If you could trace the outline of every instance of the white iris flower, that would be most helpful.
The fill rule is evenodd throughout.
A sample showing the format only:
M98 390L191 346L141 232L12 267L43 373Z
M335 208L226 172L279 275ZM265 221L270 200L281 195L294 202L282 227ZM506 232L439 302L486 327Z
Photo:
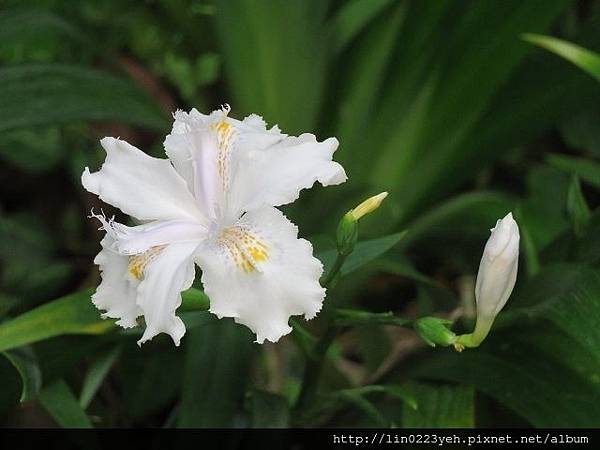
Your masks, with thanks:
M185 326L175 312L181 303L181 292L191 287L195 274L195 263L201 267L203 288L210 298L210 311L219 317L231 317L256 333L257 342L275 341L292 330L287 321L293 315L304 315L307 320L313 318L321 308L326 291L319 283L323 265L313 256L311 243L297 237L297 228L275 207L296 201L302 188L310 188L317 180L323 185L339 184L347 180L343 167L331 159L339 143L334 137L319 143L311 133L295 137L282 134L276 125L269 130L258 115L251 115L240 121L228 117L229 106L205 116L194 109L189 113L178 111L171 131L164 143L168 160L151 157L124 141L107 137L100 141L108 155L100 170L92 174L87 167L81 177L84 188L139 221L140 225L130 227L97 215L107 233L101 242L102 249L95 259L102 273L102 281L92 299L95 306L104 311L103 317L115 318L121 327L134 327L139 316L144 316L146 327L140 344L163 332L169 334L177 346L185 332Z

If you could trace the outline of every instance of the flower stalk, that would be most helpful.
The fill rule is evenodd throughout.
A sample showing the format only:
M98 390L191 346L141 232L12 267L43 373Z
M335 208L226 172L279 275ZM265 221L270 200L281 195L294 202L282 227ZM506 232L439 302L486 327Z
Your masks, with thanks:
M364 216L376 210L388 194L383 192L364 201L355 208L346 213L339 222L336 235L337 247L336 259L332 267L322 280L322 285L326 288L332 287L338 279L345 260L354 250L358 237L358 220ZM295 410L302 410L309 405L316 392L319 378L326 354L333 341L342 327L335 321L335 314L327 304L325 304L322 313L327 323L326 330L315 346L315 351L309 354L299 395L296 402Z

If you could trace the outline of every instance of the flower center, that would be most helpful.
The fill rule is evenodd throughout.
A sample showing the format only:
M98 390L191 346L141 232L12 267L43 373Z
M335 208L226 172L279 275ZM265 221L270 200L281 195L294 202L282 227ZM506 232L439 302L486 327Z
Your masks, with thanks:
M260 271L259 265L269 259L268 247L255 235L245 228L238 226L233 226L223 230L219 236L219 243L223 245L238 268L246 273L250 273L256 270Z
M145 252L140 254L134 255L129 257L128 272L131 276L137 280L141 281L143 277L146 266L158 256L167 245L161 245L159 246L152 247Z

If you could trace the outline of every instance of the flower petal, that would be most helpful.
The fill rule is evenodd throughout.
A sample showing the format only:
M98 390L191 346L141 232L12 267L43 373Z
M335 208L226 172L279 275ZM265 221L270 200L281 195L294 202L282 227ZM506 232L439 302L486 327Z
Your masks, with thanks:
M198 246L198 242L187 242L185 243L174 243L163 248L143 269L143 277L137 288L137 303L144 315L146 326L144 333L138 343L140 345L162 332L169 334L178 347L181 338L185 333L185 326L179 317L175 313L181 302L181 292L189 288L193 281L195 274L193 254Z
M320 311L326 290L320 286L319 279L323 270L322 264L313 256L310 242L297 238L297 227L275 208L268 206L248 213L233 226L223 231L218 238L208 241L199 249L196 259L203 271L202 280L206 292L212 301L210 311L220 317L233 317L236 322L246 325L257 335L257 342L262 343L265 339L274 342L291 331L288 321L291 315L304 315L306 319L311 319Z
M317 181L326 186L344 182L347 178L342 166L331 159L338 146L338 139L330 138L318 143L313 134L303 134L298 137L286 136L275 126L268 130L262 118L253 114L241 121L228 117L229 109L218 110L206 116L193 109L190 113L178 112L172 132L165 142L168 154L190 185L198 185L197 177L201 175L204 184L214 186L215 178L218 185L216 191L223 196L216 201L222 205L220 213L226 216L226 221L236 220L242 213L264 205L278 206L290 203L297 199L301 190L310 187ZM184 164L191 159L195 161L194 173ZM204 187L198 191L210 190Z
M218 164L219 151L216 133L210 130L205 122L201 117L181 111L177 111L174 116L175 120L172 131L166 138L164 142L165 151L177 171L186 181L190 190L194 195L199 203L201 210L205 212L210 219L216 219L216 205L222 198L221 184L219 179Z
M241 134L237 144L241 150L234 153L233 172L230 189L228 210L234 214L239 211L249 211L262 205L277 206L288 204L296 200L301 190L312 186L318 180L323 186L339 184L346 181L347 177L341 165L331 159L339 143L334 137L318 143L313 134L303 134L298 137L283 137L281 141L265 148L252 145L258 142L257 136L245 136Z
M122 255L137 255L145 252L151 248L179 242L199 242L205 239L207 235L207 228L199 223L195 222L177 220L165 221L155 221L135 226L127 226L112 220L108 220L102 215L97 215L92 212L92 216L99 220L102 224L101 229L105 230L114 238L110 248Z
M160 159L151 157L124 141L108 137L100 140L108 156L99 172L91 173L87 167L82 175L82 185L89 191L99 196L103 201L140 220L167 220L174 219L207 221L198 208L192 194L188 189L184 179L180 176L167 159Z
M101 317L118 319L116 323L125 328L137 326L136 319L142 312L136 303L137 289L137 281L126 277L130 257L119 254L112 249L114 238L108 233L101 242L102 249L93 261L100 267L102 280L96 291L92 296L92 302L98 309L107 311Z

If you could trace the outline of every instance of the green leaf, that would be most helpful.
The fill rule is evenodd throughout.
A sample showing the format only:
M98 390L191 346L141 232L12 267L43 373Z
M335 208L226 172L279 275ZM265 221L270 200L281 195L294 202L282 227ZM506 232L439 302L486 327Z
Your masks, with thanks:
M121 347L116 347L99 355L95 361L90 366L84 378L79 399L80 406L85 410L89 405L92 400L117 359L119 358L121 351Z
M574 64L589 74L600 82L600 55L584 48L566 41L553 37L529 33L521 36L526 41L539 46L558 55Z
M579 237L583 236L584 232L590 221L591 213L581 189L579 179L575 174L572 178L571 184L569 190L567 202L567 210L571 218L575 235Z
M590 217L590 221L585 231L585 234L575 242L571 241L569 235L564 236L566 251L571 252L576 248L576 254L569 253L568 256L575 256L576 260L582 263L591 264L597 264L600 260L600 210L596 210ZM560 241L557 241L557 246L560 247Z
M562 138L569 148L571 148L585 151L596 158L600 157L600 111L592 110L569 115L560 124L560 132Z
M356 245L354 250L346 260L341 269L341 274L346 275L355 271L364 265L372 261L392 248L402 239L406 232L401 232L387 236L360 242ZM335 260L337 252L334 250L329 250L316 255L323 263L325 267L326 274Z
M494 225L497 219L502 217L511 210L515 203L514 199L504 194L492 192L473 192L459 195L450 199L424 214L407 226L408 233L400 246L408 246L431 237L434 233L439 239L440 235L445 236L445 242L448 237L462 237L476 235L485 235L490 227Z
M594 161L589 159L558 154L551 154L546 158L549 164L561 170L575 175L597 188L600 188L600 164Z
M333 396L340 401L342 401L353 405L363 412L373 423L380 427L389 427L389 421L385 418L374 404L366 398L361 392L354 389L348 389L334 393Z
M3 388L0 392L0 414L4 417L6 414L11 412L19 404L19 400L22 392L23 383L19 374L12 363L6 358L0 357L0 379L2 380Z
M358 243L353 252L346 260L341 269L342 275L346 275L355 271L364 265L372 261L392 248L401 241L406 234L406 231L402 231L391 235Z
M540 58L533 54L538 58L532 57L525 61L506 84L498 90L487 111L479 120L470 135L450 158L440 158L437 162L441 177L433 190L429 190L430 195L434 195L438 192L446 192L451 186L458 186L478 173L481 168L506 154L507 149L521 147L544 133L555 125L557 121L579 114L583 110L595 109L600 99L600 85L581 71L576 70L555 58ZM583 28L578 38L592 46L600 46L600 36L597 32L599 20L590 20ZM552 187L547 182L545 187Z
M411 391L402 386L396 385L388 384L383 386L383 391L389 395L402 401L406 407L414 411L418 410L421 403L419 399L411 393Z
M515 211L516 219L520 227L523 226L524 234L524 246L531 246L541 252L562 234L569 229L569 221L564 209L567 202L569 186L569 176L560 170L544 165L536 165L530 169L526 179L528 193L526 198L520 202ZM528 258L528 262L533 261ZM530 242L526 242L530 238ZM529 251L528 247L524 247Z
M600 274L594 273L589 275L568 292L549 299L533 308L524 312L529 318L533 317L551 321L563 331L588 350L595 355L600 345L600 308L597 301L600 296Z
M343 4L332 20L331 27L334 38L332 46L334 52L338 53L344 50L348 45L367 25L384 12L387 7L392 4L394 0L350 0Z
M485 344L488 350L465 351L461 354L454 353L450 350L444 355L439 354L425 366L421 366L413 376L451 381L473 385L480 391L494 398L526 419L535 427L591 427L600 412L598 405L600 400L598 389L585 380L577 373L560 362L544 356L536 349L510 339L504 334L503 348L495 345L491 350L489 341Z
M282 130L292 133L314 130L324 90L327 48L325 21L327 3L320 0L293 1L277 0L266 2L250 0L218 0L216 4L216 25L234 105L234 115L260 112L268 123L279 124Z
M377 261L376 267L383 272L400 276L405 277L427 286L444 289L444 287L436 280L423 274L417 270L412 262L405 255L397 254L392 255L388 254Z
M18 372L20 376L22 384L20 402L24 402L36 398L40 390L42 383L42 374L34 354L31 348L23 347L25 348L16 349L9 351L1 352L12 364Z
M21 308L32 302L38 302L50 299L63 285L71 273L72 265L56 257L58 242L50 229L31 212L24 212L8 216L0 217L0 257L3 269L0 273L0 279L4 289L19 298Z
M68 428L92 428L92 424L79 404L71 389L64 380L60 379L45 387L40 393L39 398L40 402L48 412L61 427Z
M183 376L182 400L179 412L178 423L179 427L232 427L235 415L242 401L246 383L248 379L253 350L251 333L247 328L236 324L231 320L213 318L212 322L189 331L185 341L186 349L186 360Z
M473 388L468 386L454 385L438 385L427 383L412 383L406 388L418 401L420 408L416 409L404 406L402 413L402 427L407 428L473 428L475 424L474 403L475 397Z
M352 404L364 412L371 421L379 426L389 426L390 422L379 410L376 405L369 400L367 396L373 394L386 394L403 402L411 409L416 410L418 407L418 403L415 397L406 389L398 385L368 385L359 387L340 390L327 395L325 405L329 408L340 408L340 401Z
M253 390L250 395L250 400L252 419L251 426L254 428L286 428L290 426L290 410L288 402L286 398L280 395L265 391L259 390Z
M175 347L170 337L162 335L155 338L150 342L145 344L140 348L133 342L123 346L123 353L120 359L122 363L114 366L114 376L120 387L123 409L127 412L127 416L138 422L143 423L157 415L163 416L165 411L176 407L181 391L185 355L179 347ZM186 334L183 344L189 338Z
M515 213L515 219L519 226L520 234L522 241L523 252L525 256L528 276L536 275L540 269L540 263L537 249L526 220L523 220L523 216L520 204Z
M114 328L114 319L102 320L100 311L95 308L91 301L92 289L87 289L47 303L31 310L15 318L6 321L0 324L0 351L3 351L57 336L68 334L103 334ZM198 289L193 288L182 293L182 317L191 328L206 323L209 301L205 293ZM141 333L139 327L123 332L136 334Z
M64 335L38 342L33 344L42 373L45 381L49 382L59 378L69 377L73 372L74 367L81 367L85 365L86 359L93 355L99 354L107 347L107 339L96 335Z
M45 10L39 9L30 9L18 8L20 9L7 10L0 13L0 42L7 43L40 34L46 34L48 33L62 35L71 39L77 40L82 42L86 41L80 31L59 16Z
M448 1L433 2L399 2L391 8L388 14L379 18L347 52L348 82L347 92L356 107L364 107L366 111L355 111L359 118L368 113L364 122L349 120L358 126L358 130L349 130L344 116L351 116L354 112L345 108L344 97L340 105L340 119L336 122L342 129L338 130L344 150L339 156L352 179L365 180L378 162L374 152L364 150L376 148L379 155L382 147L392 146L394 141L397 149L403 149L412 136L416 134L427 112L419 103L408 105L415 96L424 100L428 96L420 83L427 84L429 73L435 69L429 65L434 57L440 54L436 44L436 30L441 30L439 22L452 4ZM369 53L379 56L386 46L390 46L387 58L370 60ZM398 29L392 28L398 22L397 13L408 7L405 17ZM371 87L370 99L364 96L362 83ZM379 83L381 69L387 69ZM394 158L402 158L401 151L397 151ZM387 191L392 184L382 183ZM354 139L346 139L348 131ZM377 38L382 38L382 46L377 42ZM353 94L352 89L357 89L359 93ZM357 66L358 62L366 67ZM340 89L336 83L335 89Z
M358 41L352 51L348 65L352 69L346 72L347 79L340 88L341 93L339 117L336 123L336 135L341 142L353 143L360 139L365 125L369 123L373 115L378 97L374 94L382 85L387 69L391 62L390 55L393 51L405 17L408 3L399 2L374 25L365 38ZM367 5L371 8L382 8L388 6L389 1L363 1L359 0L345 6L342 12L354 10L357 5L363 9ZM345 159L354 156L348 152L340 153L342 164L346 163ZM361 20L366 20L369 16L361 15ZM334 34L342 32L334 27ZM336 47L346 43L335 42ZM344 40L350 36L343 36ZM339 15L336 20L342 19ZM337 22L333 25L342 25Z
M430 204L447 192L446 186L455 185L465 178L474 176L475 172L463 170L463 162L472 160L478 167L483 163L479 155L486 146L471 147L470 139L479 132L479 122L492 108L492 104L501 87L509 80L527 53L527 45L514 38L525 29L540 31L548 29L569 3L564 0L539 0L524 2L515 0L496 3L479 2L457 5L448 1L453 7L429 45L448 49L442 54L433 52L413 89L405 90L404 86L385 94L377 117L382 126L373 126L365 140L371 148L378 148L377 157L373 159L369 179L376 187L395 186L390 191L399 206L400 221L410 218L426 204ZM414 61L405 61L405 67ZM417 111L417 121L412 111Z
M59 131L55 128L28 130L30 129L18 129L3 133L0 137L0 157L12 165L28 173L41 173L52 169L57 166L65 154L65 150L61 143Z
M544 323L550 322L573 340L593 354L600 348L600 310L597 299L600 294L600 271L582 265L570 264L558 264L546 268L524 285L515 291L509 304L511 308L506 312L500 315L497 320L497 326L504 328L517 325L531 327Z
M38 65L25 65L0 69L0 132L20 127L30 127L81 121L115 121L162 131L168 126L167 118L148 94L129 81L98 71L82 67L66 65Z
M3 322L0 326L0 352L64 334L101 334L114 327L114 320L101 320L99 311L92 305L90 298L92 290L86 290L81 292L74 293L31 310L13 319Z

